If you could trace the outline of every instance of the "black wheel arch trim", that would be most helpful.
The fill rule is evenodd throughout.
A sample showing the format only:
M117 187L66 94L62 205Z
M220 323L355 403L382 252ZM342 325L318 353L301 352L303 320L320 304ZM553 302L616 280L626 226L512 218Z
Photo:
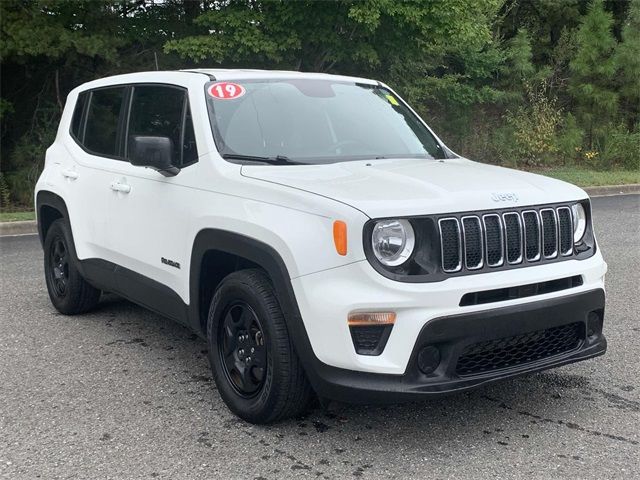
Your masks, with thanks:
M76 252L74 234L69 213L64 199L55 193L48 191L42 190L37 193L36 200L36 214L38 235L42 247L44 248L45 237L46 233L44 224L45 218L42 211L43 207L50 207L60 212L62 218L66 220L71 234L71 242L69 246L71 257L76 267L82 276L88 280L86 272L84 270L84 263L79 260ZM97 286L93 282L89 281L93 286Z
M215 250L239 256L254 263L266 271L273 283L295 351L300 359L308 379L316 392L326 390L327 385L319 374L326 366L315 356L301 316L287 267L280 254L272 247L258 240L233 232L216 229L206 229L199 232L195 238L192 253L190 269L190 298L189 315L192 328L196 329L200 335L204 335L199 322L200 314L199 310L200 298L199 280L201 275L200 267L206 251Z
M36 213L38 234L42 246L44 245L45 235L43 222L44 220L42 213L42 207L47 206L56 209L61 213L62 217L67 219L70 225L70 218L66 204L62 197L52 192L44 190L40 190L36 196ZM74 250L74 256L75 254L75 248Z

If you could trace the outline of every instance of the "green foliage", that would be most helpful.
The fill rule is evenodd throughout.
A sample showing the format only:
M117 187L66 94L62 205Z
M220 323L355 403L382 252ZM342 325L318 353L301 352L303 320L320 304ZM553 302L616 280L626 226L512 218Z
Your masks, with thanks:
M99 2L92 0L56 0L42 1L3 0L0 4L0 15L2 19L2 41L0 45L0 59L13 58L23 59L41 56L58 59L71 54L77 54L93 57L97 56L111 59L115 58L117 48L123 41L109 28L117 18L116 7L107 2ZM91 28L96 26L99 21L101 28ZM99 11L100 15L94 15L93 11Z
M6 180L3 172L0 172L0 209L4 210L10 207L11 203L11 194L9 186Z
M570 163L579 160L584 138L584 131L580 128L574 115L569 112L563 119L562 124L558 133L556 143L558 152L560 155L563 163Z
M630 130L640 122L640 0L636 0L631 3L627 19L622 30L622 41L617 50L615 60L617 71L617 83L622 100L621 105L627 121L627 128Z
M603 149L600 165L609 168L619 168L640 171L640 130L636 129L636 132L630 133L622 124L609 131L606 139L606 143Z
M526 103L513 111L507 111L505 118L505 126L502 130L500 140L502 155L505 163L515 166L537 166L551 163L558 150L556 142L556 133L561 120L561 112L558 108L554 99L549 97L547 93L547 88L544 84L538 87L525 83L526 93Z
M20 205L32 205L33 199L33 191L39 175L44 163L45 151L53 142L55 138L58 119L58 110L53 104L38 110L31 129L20 138L8 158L9 169L6 174L6 182L11 193L11 202Z
M67 93L75 86L96 78L132 71L215 66L319 71L373 77L389 83L403 95L455 151L474 159L517 166L588 165L594 168L638 168L640 111L640 0L402 0L285 1L271 0L1 0L0 5L0 46L1 78L0 117L1 151L0 202L31 205L32 188L43 162L45 148L51 143Z
M505 55L505 60L502 66L501 71L504 79L504 83L507 88L521 92L523 87L528 80L530 82L532 77L535 73L535 68L532 61L532 52L530 38L526 29L520 29L514 37L506 42Z
M577 48L576 54L570 65L573 76L569 85L569 92L573 98L576 106L575 113L585 127L588 147L591 148L602 140L602 136L613 119L617 109L618 96L613 87L613 80L616 70L616 64L614 55L616 41L612 33L613 20L612 15L604 10L602 0L593 0L587 13L582 20L576 36Z

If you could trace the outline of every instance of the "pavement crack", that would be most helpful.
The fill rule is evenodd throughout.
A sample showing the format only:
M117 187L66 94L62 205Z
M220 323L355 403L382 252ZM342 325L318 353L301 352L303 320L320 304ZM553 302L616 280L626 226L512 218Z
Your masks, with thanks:
M535 419L541 422L554 424L562 426L585 433L589 435L601 437L622 442L633 445L638 445L640 442L622 436L601 432L583 427L575 423L557 419L548 418L522 410L517 410L498 399L483 395L483 398L499 405L499 407L516 413L520 415Z

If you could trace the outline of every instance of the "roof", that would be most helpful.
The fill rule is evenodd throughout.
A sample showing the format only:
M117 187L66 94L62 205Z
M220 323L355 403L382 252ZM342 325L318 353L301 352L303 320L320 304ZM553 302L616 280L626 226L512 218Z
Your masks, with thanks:
M320 79L363 83L370 84L377 84L377 81L365 78L322 73L276 70L242 69L189 69L180 71L197 72L212 76L217 80L223 81L228 80L268 79L289 79L293 78Z
M294 71L240 69L184 69L186 70L162 71L147 71L124 74L100 78L81 85L73 90L74 93L89 89L121 84L146 82L155 83L167 82L182 85L195 85L200 82L206 81L204 75L214 78L219 81L233 80L234 81L268 79L319 79L348 82L354 82L375 85L379 82L370 79L321 73L310 73Z

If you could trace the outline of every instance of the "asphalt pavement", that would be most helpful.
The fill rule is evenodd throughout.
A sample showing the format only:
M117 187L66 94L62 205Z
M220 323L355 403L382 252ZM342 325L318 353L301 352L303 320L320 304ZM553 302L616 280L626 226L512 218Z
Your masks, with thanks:
M156 478L169 479L392 478L404 479L559 478L640 478L640 195L624 195L593 199L597 236L609 266L605 330L610 348L604 357L509 381L466 393L420 403L382 406L331 405L329 411L317 407L304 417L269 426L251 426L232 415L222 402L210 377L205 342L186 329L117 297L106 297L96 311L83 316L69 317L58 314L50 304L43 279L42 252L36 236L5 237L0 239L0 477L11 479L119 479Z

